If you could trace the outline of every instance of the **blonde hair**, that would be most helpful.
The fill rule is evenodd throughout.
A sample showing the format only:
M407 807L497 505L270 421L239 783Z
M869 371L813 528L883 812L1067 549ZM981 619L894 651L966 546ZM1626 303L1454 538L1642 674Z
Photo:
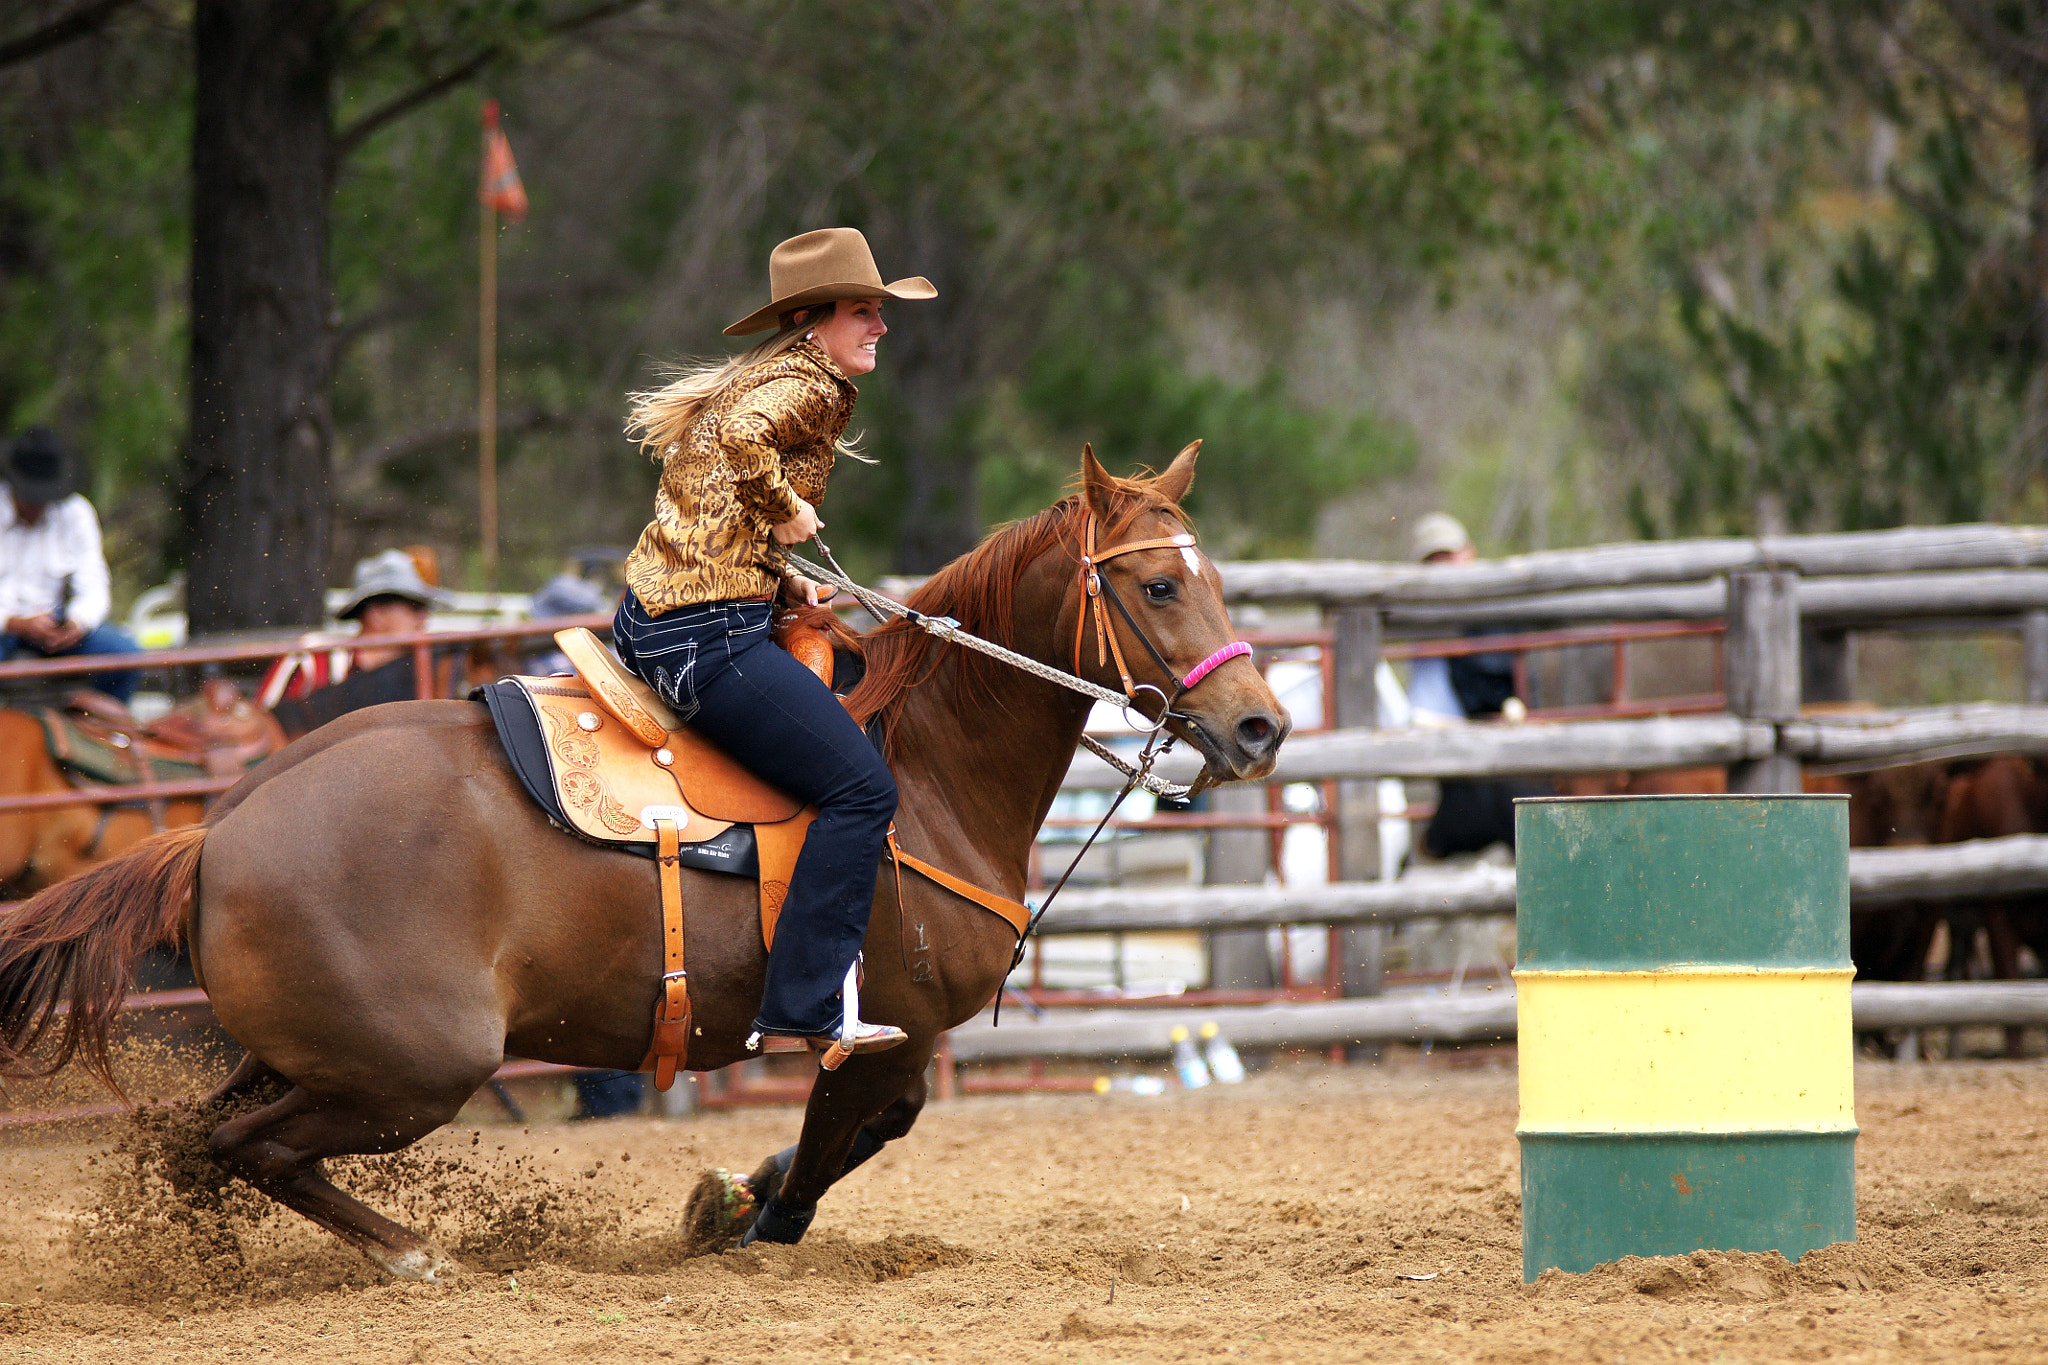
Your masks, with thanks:
M780 327L771 337L735 357L718 360L689 360L665 367L662 376L667 382L658 388L628 393L631 406L624 430L657 463L664 463L668 454L680 446L700 412L746 369L784 353L809 337L809 330L833 312L837 303L826 303L782 314ZM837 453L868 463L874 462L859 453L857 437L836 441Z

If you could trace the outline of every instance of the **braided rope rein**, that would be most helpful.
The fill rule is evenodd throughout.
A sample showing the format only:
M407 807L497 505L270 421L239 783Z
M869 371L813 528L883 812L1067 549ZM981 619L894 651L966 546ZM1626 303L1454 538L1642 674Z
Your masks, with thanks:
M787 547L776 547L775 555L805 577L850 593L879 621L902 618L943 642L961 645L1039 678L1121 710L1128 724L1134 715L1146 721L1132 728L1156 733L1164 723L1164 714L1157 723L1143 717L1131 696L1100 685L967 632L956 619L921 612L862 585L840 570L828 547L816 541L832 568L815 565ZM1080 744L1138 786L1156 796L1177 802L1187 800L1200 786L1172 783L1149 772L1153 755L1148 756L1142 768L1134 766L1092 737L1082 734Z

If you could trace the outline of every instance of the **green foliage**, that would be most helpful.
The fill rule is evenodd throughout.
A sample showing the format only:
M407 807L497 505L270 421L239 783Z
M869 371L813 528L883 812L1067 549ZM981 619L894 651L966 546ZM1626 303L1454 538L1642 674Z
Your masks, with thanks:
M1162 468L1188 440L1204 441L1190 506L1216 554L1300 554L1311 550L1318 511L1330 500L1379 478L1406 472L1415 459L1412 436L1368 414L1346 415L1308 409L1289 397L1284 376L1274 369L1246 386L1189 373L1183 364L1155 349L1101 354L1076 345L1043 351L1028 367L1015 397L1045 441L1037 448L1016 450L992 465L983 487L983 505L991 519L1012 519L1044 506L1076 476L1079 444L1087 439L1113 473Z
M1899 196L1907 212L1897 232L1858 231L1835 270L1835 292L1856 323L1850 342L1826 363L1825 423L1816 436L1818 462L1835 486L1839 523L1847 527L1884 526L1911 520L1966 521L2006 515L2013 472L2029 467L2018 448L2026 390L2040 363L2039 343L2030 326L2026 239L1983 175L1970 122L1953 116L1927 133L1911 178L1900 177Z
M1634 510L1644 529L1750 531L1778 513L1793 527L1850 529L2002 515L2018 479L2034 467L2020 446L2027 390L2041 360L2029 325L2024 228L1984 169L1984 129L1946 105L1937 123L1921 132L1910 160L1889 172L1887 212L1859 214L1845 232L1791 238L1765 253L1752 298L1742 299L1693 258L1672 268L1678 341L1661 357L1640 352L1610 357L1609 387L1643 424L1666 432L1669 458L1653 479L1658 493L1639 483Z
M0 215L8 241L0 249L0 432L40 423L55 426L90 460L102 498L162 475L174 463L183 389L185 276L189 229L184 184L189 158L188 92L183 81L159 70L155 90L139 84L97 119L59 126L23 114L19 124L36 135L0 147Z

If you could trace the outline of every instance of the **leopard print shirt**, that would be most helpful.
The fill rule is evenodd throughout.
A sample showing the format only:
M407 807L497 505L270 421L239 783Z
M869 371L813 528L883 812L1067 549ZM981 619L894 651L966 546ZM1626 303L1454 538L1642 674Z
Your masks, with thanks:
M816 343L807 340L742 372L698 414L682 441L668 450L657 490L655 517L644 530L626 565L626 582L651 616L707 601L773 596L780 578L760 562L761 552L772 543L770 528L795 516L799 497L815 506L822 502L837 443L849 420L859 392Z

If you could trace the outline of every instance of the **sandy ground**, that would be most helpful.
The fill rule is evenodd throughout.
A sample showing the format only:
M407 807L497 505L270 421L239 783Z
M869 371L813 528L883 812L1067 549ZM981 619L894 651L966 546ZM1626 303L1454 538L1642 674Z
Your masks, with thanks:
M688 1187L708 1164L747 1169L795 1133L793 1109L586 1124L484 1125L446 1131L410 1154L353 1165L344 1178L384 1210L429 1227L469 1268L449 1289L391 1283L289 1214L273 1214L241 1187L214 1188L199 1168L165 1163L151 1133L5 1139L0 1160L0 1359L103 1361L929 1361L1698 1361L2048 1359L2048 1063L1864 1064L1858 1072L1860 1241L1787 1264L1774 1255L1696 1254L1520 1284L1514 1075L1508 1066L1455 1067L1406 1056L1377 1067L1283 1066L1239 1087L1153 1098L1079 1095L973 1099L929 1108L919 1128L833 1192L803 1246L684 1259L675 1227Z

